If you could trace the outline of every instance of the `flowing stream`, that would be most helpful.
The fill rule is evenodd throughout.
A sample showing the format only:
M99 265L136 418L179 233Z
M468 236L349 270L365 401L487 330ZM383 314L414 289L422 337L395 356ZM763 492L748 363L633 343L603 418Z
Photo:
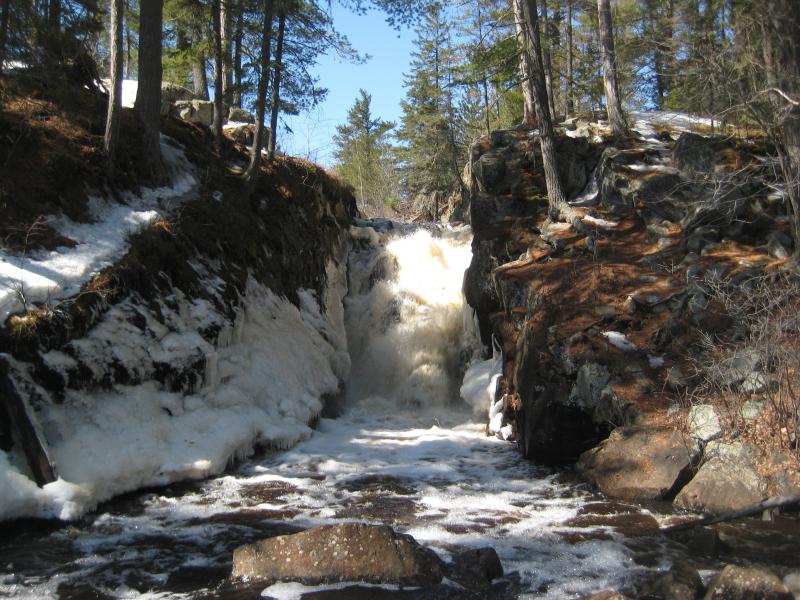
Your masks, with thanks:
M668 504L647 506L608 501L588 491L567 472L551 471L521 460L513 444L485 435L485 418L459 400L461 377L478 350L470 314L462 307L461 288L464 269L470 264L470 231L383 225L354 228L345 312L352 369L335 418L323 418L314 436L290 450L261 453L219 478L138 492L102 505L96 513L70 525L22 522L8 526L0 538L0 598L248 598L349 597L293 584L264 585L227 581L234 547L263 537L294 532L313 526L353 520L388 524L436 550L443 558L468 547L494 546L508 575L503 597L564 598L629 584L646 572L666 568L689 554L700 569L718 567L720 548L702 548L702 540L673 542L652 532L669 514ZM729 531L739 557L758 558L766 543L772 563L790 565L796 557L790 540L773 525ZM375 590L359 597L410 597L403 591Z

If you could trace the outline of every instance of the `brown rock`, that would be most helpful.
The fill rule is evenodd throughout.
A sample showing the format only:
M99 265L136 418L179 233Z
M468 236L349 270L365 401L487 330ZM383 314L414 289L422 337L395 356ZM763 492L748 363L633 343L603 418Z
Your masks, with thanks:
M492 580L503 576L504 572L499 557L494 549L489 547L466 550L454 556L448 575L452 579L469 589L484 589L490 586Z
M650 586L648 595L673 600L694 600L700 597L704 588L702 580L697 570L684 563L678 563L672 567L669 571L661 576Z
M733 565L728 565L721 571L711 583L705 596L705 600L792 600L793 596L779 578L773 573L766 569L741 567Z
M431 586L439 583L443 575L443 563L434 552L420 545L410 536L397 533L388 526L351 523L338 525L317 527L297 534L273 537L252 544L241 546L234 551L232 577L255 577L276 580L298 581L309 584L351 581L374 583L391 583L413 586Z
M692 466L697 456L697 451L691 448L678 431L656 430L639 427L627 427L614 430L611 435L598 446L584 453L577 464L577 469L598 486L601 491L610 497L632 500L667 499L674 496L680 488L690 478Z

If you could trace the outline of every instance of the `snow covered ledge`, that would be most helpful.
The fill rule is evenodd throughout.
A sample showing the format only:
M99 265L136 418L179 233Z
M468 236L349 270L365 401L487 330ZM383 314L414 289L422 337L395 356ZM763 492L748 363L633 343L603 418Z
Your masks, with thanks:
M301 289L299 308L250 277L235 320L222 328L213 347L196 332L201 327L226 321L207 302L183 298L169 316L171 332L158 323L148 322L148 327L164 330L157 340L131 337L131 328L124 325L132 313L147 314L130 298L108 312L94 330L80 342L87 357L97 352L114 352L127 361L126 368L146 370L157 359L201 353L205 356L205 373L201 387L192 393L172 392L148 376L139 385L117 386L107 391L67 391L63 403L45 402L36 414L60 479L39 489L18 452L0 452L0 520L27 517L75 519L94 509L99 502L138 488L203 477L223 471L230 462L250 454L256 446L287 447L311 435L308 424L322 411L321 396L337 392L350 367L344 324L342 302L346 289L345 260L329 260L323 312L314 292ZM48 393L29 378L24 367L11 361L19 383L46 398ZM50 368L68 370L75 359L54 350L46 355Z

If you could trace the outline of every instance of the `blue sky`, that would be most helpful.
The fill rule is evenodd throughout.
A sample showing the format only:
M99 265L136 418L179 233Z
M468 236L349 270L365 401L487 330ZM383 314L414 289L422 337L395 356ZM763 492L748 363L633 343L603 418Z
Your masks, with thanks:
M314 72L320 77L320 85L329 89L327 100L311 112L294 117L285 117L286 124L293 130L292 134L281 132L280 145L290 154L307 158L328 166L332 160L332 139L336 126L345 121L348 109L352 106L361 87L371 94L373 114L385 120L398 121L401 113L400 102L404 98L403 78L408 71L414 33L408 29L397 31L388 26L382 13L374 11L362 16L356 15L334 3L332 8L334 21L338 30L345 35L360 54L372 56L365 64L352 64L334 56L322 56Z

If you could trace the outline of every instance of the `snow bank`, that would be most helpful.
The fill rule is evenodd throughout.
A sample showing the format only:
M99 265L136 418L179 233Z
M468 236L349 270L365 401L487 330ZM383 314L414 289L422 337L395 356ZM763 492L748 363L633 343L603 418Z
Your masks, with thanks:
M323 314L312 291L301 291L301 309L250 279L237 321L220 333L217 347L212 347L195 332L199 324L215 319L207 306L200 310L184 301L170 326L176 330L162 337L159 345L148 348L144 340L130 339L131 331L122 326L126 314L122 307L105 318L112 320L83 342L116 353L130 365L143 367L147 359L167 359L170 352L183 354L193 349L205 353L206 377L196 394L170 393L151 379L137 386L119 386L107 391L84 392L68 391L63 403L46 405L37 415L50 446L50 453L62 479L40 489L0 451L0 520L24 516L55 517L67 520L78 518L105 499L134 489L222 472L232 459L249 454L257 444L285 448L311 435L307 423L321 413L321 396L337 391L349 368L341 307L341 287L328 291L329 306L340 306ZM69 357L48 354L50 368L69 369Z
M129 246L128 236L164 217L190 195L197 183L194 171L182 150L174 146L174 142L162 135L161 148L164 159L172 174L172 182L169 187L145 188L138 194L129 192L122 195L122 203L95 195L90 198L91 223L76 223L63 216L51 216L46 222L63 236L76 242L76 247L19 254L0 248L0 323L12 313L23 309L22 296L28 305L41 302L55 303L77 293L93 274L112 264L124 255Z
M684 113L665 111L628 111L627 114L631 129L646 138L656 137L657 133L655 129L656 126L664 126L679 132L691 131L698 126L712 126L712 119L691 115Z

